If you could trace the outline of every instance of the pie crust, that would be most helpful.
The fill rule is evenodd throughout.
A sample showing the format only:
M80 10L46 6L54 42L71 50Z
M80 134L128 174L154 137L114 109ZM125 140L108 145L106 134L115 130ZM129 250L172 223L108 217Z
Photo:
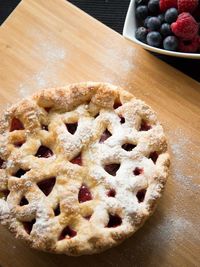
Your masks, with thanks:
M121 88L105 83L88 82L69 85L63 88L55 88L43 90L31 97L23 100L9 108L0 118L0 221L15 233L16 237L25 240L34 248L45 251L70 255L77 255L98 253L120 243L135 232L154 211L157 201L160 197L167 179L169 168L169 157L165 135L156 115L149 106Z

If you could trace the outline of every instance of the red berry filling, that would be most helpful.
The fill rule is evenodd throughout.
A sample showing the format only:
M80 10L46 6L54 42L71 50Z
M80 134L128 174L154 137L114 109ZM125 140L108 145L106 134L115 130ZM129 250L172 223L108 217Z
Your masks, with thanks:
M137 176L143 173L144 170L141 168L136 167L133 172L135 176L136 175Z
M78 125L78 123L68 123L67 122L66 127L69 133L72 133L70 134L74 135L77 129Z
M106 140L113 135L107 130L109 129L106 129L101 136L99 143L102 143L106 141L104 140Z
M117 192L113 189L110 189L107 194L108 197L115 197L116 193Z
M139 203L143 202L145 198L146 193L146 189L141 189L143 190L138 191L136 195L137 198Z
M78 199L79 203L82 203L87 201L92 200L92 196L90 191L88 187L84 184L83 184L80 189L78 195Z
M4 191L0 191L0 196L2 194L3 195L2 198L3 196L6 200L10 192L9 190L2 190Z
M41 157L45 158L49 158L49 157L53 156L53 154L52 150L45 146L40 146L35 156L41 158Z
M106 227L111 228L119 226L122 224L122 219L117 215L115 215L109 214L109 221Z
M49 113L51 109L51 107L46 107L44 108L47 113Z
M59 240L68 239L75 237L77 234L78 233L69 226L66 226L62 231L60 235Z
M4 163L5 161L4 160L0 158L0 169L3 169L4 167Z
M20 141L18 142L14 142L14 146L16 147L20 147L26 142L24 141Z
M29 234L30 234L32 230L34 223L35 225L36 220L34 219L30 222L23 222L23 224L24 228L28 235Z
M56 208L54 210L54 215L57 216L60 214L60 204L58 204Z
M26 172L30 171L28 170L19 169L13 176L20 178L24 175L26 174Z
M158 154L155 150L154 152L150 153L149 157L155 164L158 158Z
M119 116L120 118L120 123L123 124L125 123L125 118L123 116Z
M76 164L82 166L82 157L81 153L69 162L72 162L70 163Z
M42 130L48 131L48 125L42 125Z
M50 194L53 189L54 186L56 181L56 177L53 177L49 178L45 180L38 183L37 184L41 191L47 196Z
M21 199L20 204L20 206L23 206L29 204L29 203L25 196Z
M122 144L122 148L127 151L132 151L136 146L136 145L128 143L127 143L123 145Z
M120 164L107 164L109 165L105 165L104 168L106 172L113 176L116 176L116 174L119 168L120 168Z
M24 126L22 122L18 119L17 118L13 118L11 122L10 128L10 132L17 130L24 130Z
M116 109L121 106L122 106L122 104L120 100L118 98L114 103L114 104L113 108Z
M143 120L142 119L139 131L147 131L151 129L152 128L151 125L148 124L147 121Z

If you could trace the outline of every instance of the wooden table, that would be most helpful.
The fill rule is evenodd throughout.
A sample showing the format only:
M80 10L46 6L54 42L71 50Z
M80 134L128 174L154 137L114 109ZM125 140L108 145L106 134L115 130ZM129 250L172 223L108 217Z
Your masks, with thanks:
M93 266L154 266L200 266L200 200L199 196L200 188L200 84L160 61L95 20L63 0L23 0L0 29L0 96L1 109L43 87L61 86L67 83L89 80L109 82L120 85L148 103L157 111L159 118L163 123L168 137L172 160L171 174L164 194L155 213L135 235L119 246L101 254L97 255L74 258L63 255L53 255L36 251L26 247L24 243L14 238L6 229L0 226L0 266L5 267L16 267Z

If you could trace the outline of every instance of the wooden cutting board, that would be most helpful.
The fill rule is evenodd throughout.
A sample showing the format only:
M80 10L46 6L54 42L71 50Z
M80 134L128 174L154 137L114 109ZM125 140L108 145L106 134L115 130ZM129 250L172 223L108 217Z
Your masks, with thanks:
M26 247L24 243L15 239L6 229L0 226L0 266L5 267L18 267L91 266L134 266L138 267L145 266L200 266L200 149L200 84L189 78L157 59L153 56L95 20L70 4L63 0L23 0L0 29L0 96L1 110L8 105L32 93L41 88L53 86L62 86L67 83L90 80L108 82L123 86L127 90L144 100L156 110L168 136L172 160L171 174L164 194L155 213L135 235L119 246L101 254L76 258L39 252Z

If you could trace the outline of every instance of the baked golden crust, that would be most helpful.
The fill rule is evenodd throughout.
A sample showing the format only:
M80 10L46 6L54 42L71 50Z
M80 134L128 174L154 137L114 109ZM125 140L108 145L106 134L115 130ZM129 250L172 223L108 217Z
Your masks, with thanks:
M56 88L44 90L27 99L21 101L6 111L0 120L0 220L2 224L8 225L10 230L15 233L17 237L27 241L32 247L46 251L71 255L91 254L99 252L118 244L131 235L140 227L153 211L158 198L160 197L167 179L169 167L169 159L166 138L154 112L146 104L120 88L109 84L88 82L69 85L64 88Z

